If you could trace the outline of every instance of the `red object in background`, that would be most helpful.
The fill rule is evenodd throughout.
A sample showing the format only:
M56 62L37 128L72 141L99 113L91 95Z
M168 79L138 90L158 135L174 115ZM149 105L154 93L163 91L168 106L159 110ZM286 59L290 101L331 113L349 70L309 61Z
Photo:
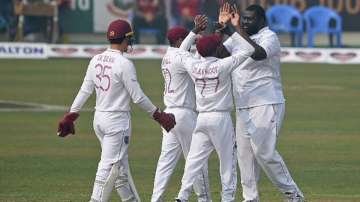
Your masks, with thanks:
M70 6L71 0L57 0L58 7L59 6Z
M138 10L142 12L143 13L153 13L153 14L157 12L159 8L159 4L154 2L157 2L154 0L137 0L137 4Z
M189 16L194 17L200 13L199 11L200 9L200 1L198 0L178 0L178 6L179 12L181 16Z

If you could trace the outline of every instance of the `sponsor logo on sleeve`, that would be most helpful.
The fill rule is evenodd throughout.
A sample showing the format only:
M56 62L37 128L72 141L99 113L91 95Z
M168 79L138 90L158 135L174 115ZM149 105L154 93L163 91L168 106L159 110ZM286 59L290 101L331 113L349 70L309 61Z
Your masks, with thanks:
M124 136L124 142L125 144L129 144L129 138L130 140L129 136Z

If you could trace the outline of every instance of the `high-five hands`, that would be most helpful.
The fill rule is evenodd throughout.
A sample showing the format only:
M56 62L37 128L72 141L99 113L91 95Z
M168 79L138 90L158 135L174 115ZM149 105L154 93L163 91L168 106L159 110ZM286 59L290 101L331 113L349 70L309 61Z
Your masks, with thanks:
M241 20L240 13L236 6L237 5L233 5L232 7L231 18L231 23L234 27L239 28L240 28Z
M220 8L219 12L218 21L221 25L225 25L226 23L230 21L231 17L231 7L229 3L227 2Z
M233 33L234 27L239 30L241 29L240 24L241 24L240 19L241 19L239 11L234 3L234 5L230 6L231 5L227 2L223 4L219 11L218 21L215 25L216 32L227 34L229 35L229 34Z
M197 34L202 31L203 31L207 28L208 22L208 20L206 16L204 15L196 15L194 21L195 26L193 30L192 31L196 34Z

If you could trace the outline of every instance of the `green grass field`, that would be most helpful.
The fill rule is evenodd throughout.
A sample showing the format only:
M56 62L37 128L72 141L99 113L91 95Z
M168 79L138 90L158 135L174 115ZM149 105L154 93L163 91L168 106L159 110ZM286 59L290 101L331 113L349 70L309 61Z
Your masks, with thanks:
M283 64L282 74L287 104L287 111L283 129L279 139L278 148L285 160L295 180L301 188L309 201L360 201L360 67L353 65L297 64ZM56 136L57 123L64 111L3 111L8 105L2 104L0 108L0 202L11 202L37 201L46 202L89 201L100 152L100 147L92 129L92 112L84 111L76 123L77 135L63 139ZM54 59L50 60L0 60L0 100L7 100L65 106L70 105L82 82L88 60ZM129 152L130 164L135 183L143 201L150 201L153 183L153 179L161 144L161 134L159 126L135 105L132 112L133 136ZM158 105L162 105L162 78L159 70L160 60L135 60L139 79L146 94ZM220 202L220 187L217 156L212 154L209 170L213 202ZM282 197L263 174L260 187L262 201L282 201ZM172 178L166 193L166 201L172 201L179 189L184 161L182 160ZM91 108L95 102L93 96L84 107ZM237 201L241 201L241 189L238 185ZM111 201L119 201L118 196L114 193Z

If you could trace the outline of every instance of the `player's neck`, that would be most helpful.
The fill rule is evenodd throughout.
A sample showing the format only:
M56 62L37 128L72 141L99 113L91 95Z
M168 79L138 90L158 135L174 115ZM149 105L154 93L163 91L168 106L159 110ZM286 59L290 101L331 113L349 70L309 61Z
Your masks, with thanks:
M118 50L123 53L123 51L124 53L126 49L123 44L111 44L110 47L111 49Z

